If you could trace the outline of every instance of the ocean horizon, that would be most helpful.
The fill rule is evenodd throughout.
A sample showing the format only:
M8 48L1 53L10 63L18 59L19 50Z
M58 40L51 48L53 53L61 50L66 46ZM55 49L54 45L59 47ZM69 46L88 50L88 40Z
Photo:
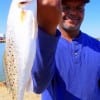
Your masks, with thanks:
M5 77L4 68L3 59L5 46L5 43L0 43L0 82L3 81L5 81Z

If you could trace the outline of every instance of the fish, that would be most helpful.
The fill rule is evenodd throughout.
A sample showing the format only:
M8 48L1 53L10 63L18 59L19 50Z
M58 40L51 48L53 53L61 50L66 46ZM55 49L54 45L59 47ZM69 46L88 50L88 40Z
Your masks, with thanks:
M36 52L36 40L38 28L37 27L37 0L12 0L8 14L7 24L6 33L6 38L4 56L4 68L6 79L6 81L7 87L11 95L12 99L13 100L22 100L24 99L24 95L25 91L32 92L33 90L33 86L31 74L32 64L33 66ZM29 10L29 8L31 4L31 8Z

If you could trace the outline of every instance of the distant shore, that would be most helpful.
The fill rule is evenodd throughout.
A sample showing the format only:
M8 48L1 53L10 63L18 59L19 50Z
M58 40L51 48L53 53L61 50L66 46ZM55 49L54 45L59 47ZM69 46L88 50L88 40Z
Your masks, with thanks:
M1 87L5 86L5 82L0 82L0 87Z
M5 43L5 38L0 38L0 43Z

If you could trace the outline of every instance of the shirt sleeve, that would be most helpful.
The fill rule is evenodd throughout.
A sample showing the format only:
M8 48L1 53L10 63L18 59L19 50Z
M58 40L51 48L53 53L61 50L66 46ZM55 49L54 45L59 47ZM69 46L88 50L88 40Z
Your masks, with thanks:
M36 55L34 63L32 69L32 73L33 87L33 91L36 93L42 93L48 86L50 82L51 81L54 74L55 68L55 53L58 41L60 36L60 33L57 29L56 34L56 36L51 36L49 35L40 28L38 30L38 35L37 42L36 47L37 45L36 51Z

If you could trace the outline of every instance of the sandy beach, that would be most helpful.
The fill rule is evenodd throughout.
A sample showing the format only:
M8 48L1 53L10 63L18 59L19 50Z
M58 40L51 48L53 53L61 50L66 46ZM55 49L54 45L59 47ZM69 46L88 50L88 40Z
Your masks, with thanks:
M0 82L0 100L11 100L11 95L9 94L7 89L4 83ZM40 100L40 95L37 95L33 93L25 93L24 100Z

